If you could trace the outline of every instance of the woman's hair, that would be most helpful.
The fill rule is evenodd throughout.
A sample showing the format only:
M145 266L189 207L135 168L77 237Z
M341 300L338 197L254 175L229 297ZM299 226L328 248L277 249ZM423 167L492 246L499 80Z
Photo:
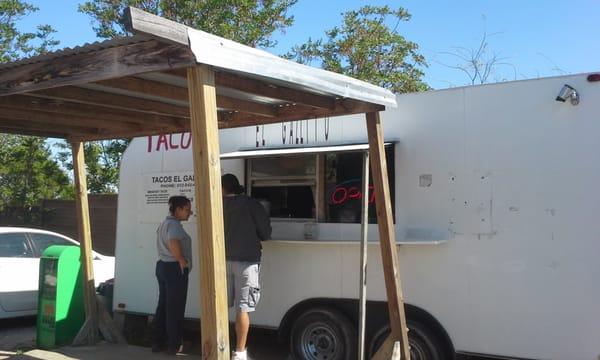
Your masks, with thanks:
M172 215L175 214L175 210L178 208L182 208L191 203L190 199L189 199L185 196L171 196L168 201L169 207L169 211Z
M232 174L226 174L221 177L221 179L222 187L224 191L230 194L240 194L245 192L245 187L241 186L236 176Z

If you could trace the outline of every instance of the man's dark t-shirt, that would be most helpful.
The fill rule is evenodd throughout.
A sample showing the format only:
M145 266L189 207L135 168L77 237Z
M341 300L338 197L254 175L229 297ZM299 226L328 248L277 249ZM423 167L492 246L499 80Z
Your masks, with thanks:
M224 222L226 259L236 261L260 262L262 251L261 241L268 240L271 235L270 219L264 208L257 200L245 195L223 196Z

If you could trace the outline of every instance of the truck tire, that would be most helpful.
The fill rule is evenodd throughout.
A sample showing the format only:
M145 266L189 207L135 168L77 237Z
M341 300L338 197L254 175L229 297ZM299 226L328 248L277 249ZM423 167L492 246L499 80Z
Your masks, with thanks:
M356 330L348 318L338 310L326 307L320 307L307 310L296 319L292 327L290 338L291 352L293 359L304 360L355 360L357 357L357 334Z
M411 360L444 360L448 359L444 355L444 346L434 332L421 322L408 320L407 322L409 328L408 337L410 349L410 356ZM386 324L377 331L373 336L370 342L369 349L369 358L373 357L390 333L390 327Z

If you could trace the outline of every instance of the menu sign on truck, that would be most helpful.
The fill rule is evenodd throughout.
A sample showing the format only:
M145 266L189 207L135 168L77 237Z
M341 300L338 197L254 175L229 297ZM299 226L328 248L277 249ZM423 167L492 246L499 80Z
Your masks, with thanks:
M168 210L168 199L172 196L180 195L185 196L192 201L192 206L194 209L194 197L195 193L194 182L194 175L192 171L182 171L178 172L156 173L143 174L142 189L143 195L141 198L140 210L141 220L145 222L153 222L160 221Z

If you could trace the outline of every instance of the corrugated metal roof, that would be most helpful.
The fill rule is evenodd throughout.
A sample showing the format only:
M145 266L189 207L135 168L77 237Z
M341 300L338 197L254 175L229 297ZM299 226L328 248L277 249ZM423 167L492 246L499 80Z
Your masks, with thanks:
M143 42L151 40L148 36L140 34L140 35L124 37L120 37L108 40L86 43L80 46L64 48L56 51L51 52L41 55L22 59L17 61L0 64L0 71L4 71L10 69L25 65L44 62L55 59L84 53L88 53L115 47Z
M135 8L129 7L127 13L128 27L131 32L138 34L144 34L189 47L193 52L197 62L215 67L230 72L238 72L252 78L262 78L274 84L279 84L312 93L327 94L342 98L349 98L365 102L395 107L396 103L395 96L391 91L385 89L351 77L301 64L281 58L262 50L254 48L151 14Z
M240 44L133 8L129 8L129 30L136 35L91 43L71 48L67 48L46 54L0 65L0 71L4 72L26 65L49 62L53 60L67 58L74 55L87 54L111 48L154 40L163 43L169 43L190 49L198 63L214 66L221 71L238 74L275 85L287 87L309 93L341 98L347 98L369 103L395 107L397 102L393 93L385 89L351 77L301 64L278 57L265 51ZM270 99L261 99L267 103L276 104L283 102ZM141 78L150 76L138 74ZM243 98L242 96L233 94L234 97ZM72 85L82 85L73 82Z

